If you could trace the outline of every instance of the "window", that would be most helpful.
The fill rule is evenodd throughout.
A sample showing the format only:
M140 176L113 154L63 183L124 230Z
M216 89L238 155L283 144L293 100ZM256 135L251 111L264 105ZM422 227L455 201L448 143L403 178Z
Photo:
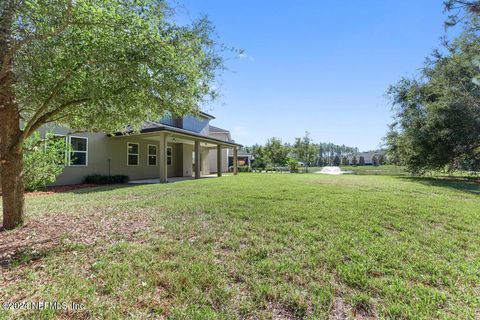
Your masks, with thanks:
M71 166L88 166L88 139L84 137L79 137L71 136L69 137L70 143L70 160L69 162Z
M70 154L69 162L70 166L87 166L88 162L88 138L71 136L69 137L70 147L70 151L69 156Z
M172 149L171 147L167 147L167 165L172 165Z
M139 144L137 143L129 143L131 142L127 143L127 165L130 166L138 166L139 162Z
M155 166L157 165L157 147L158 146L149 144L147 147L148 163L148 165Z

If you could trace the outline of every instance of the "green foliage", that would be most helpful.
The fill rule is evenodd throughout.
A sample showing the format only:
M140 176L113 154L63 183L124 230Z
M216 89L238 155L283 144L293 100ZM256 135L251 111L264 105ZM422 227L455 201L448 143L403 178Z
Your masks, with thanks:
M363 156L360 156L359 159L358 164L361 166L365 165L365 160Z
M252 170L249 166L245 165L246 166L238 166L237 168L238 172L252 172Z
M349 161L347 157L345 156L343 156L341 160L341 165L345 166L349 165Z
M305 166L310 166L314 164L314 160L317 153L317 149L312 140L309 132L305 132L304 138L298 138L300 137L295 138L295 141L292 147L292 152L294 156L298 161L303 162Z
M341 160L339 156L337 154L334 158L333 163L334 166L339 166L341 164Z
M42 139L39 133L35 132L32 136L25 140L24 145L24 168L23 173L25 184L25 189L28 191L35 191L55 182L58 175L62 172L67 160L66 154L67 148L64 138L49 137L47 140Z
M372 163L374 166L378 166L379 164L379 157L376 155L375 154L372 158Z
M386 137L389 155L394 163L399 161L406 166L409 171L420 174L430 171L439 170L480 170L480 109L478 105L480 98L480 87L474 84L471 80L477 73L477 69L472 62L475 56L480 54L480 35L469 27L463 34L446 47L447 51L445 55L437 54L427 62L421 73L421 79L403 79L389 89L395 112L395 121Z
M287 161L287 165L289 169L289 171L293 173L297 173L298 171L298 162L297 160L293 158L289 158Z
M217 53L224 48L213 39L213 26L205 19L196 20L190 25L177 25L166 1L156 0L125 1L121 0L72 0L19 1L15 13L12 38L19 47L13 54L15 82L15 95L21 110L21 116L26 122L26 132L44 123L53 121L71 128L81 130L124 131L128 123L136 128L147 119L157 120L168 111L177 114L194 113L202 103L217 96L212 84L218 70L222 70L222 59Z
M110 175L91 174L93 175L89 175L84 178L84 183L91 184L105 185L110 184L123 184L128 182L129 181L129 177L125 175L114 175L108 176Z
M264 169L270 161L268 158L263 146L257 144L251 147L251 152L255 160L252 164L253 169Z
M268 159L270 164L274 166L282 166L286 165L290 148L288 144L283 144L281 139L273 137L274 138L269 139L263 149L265 153L266 158Z
M386 157L382 154L378 156L378 164L381 165L387 164L386 163Z

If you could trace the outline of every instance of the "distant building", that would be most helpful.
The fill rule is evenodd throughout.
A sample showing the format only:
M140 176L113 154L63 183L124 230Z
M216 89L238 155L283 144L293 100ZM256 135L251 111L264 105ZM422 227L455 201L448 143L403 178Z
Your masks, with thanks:
M246 166L251 167L252 164L254 160L254 156L251 154L247 152L242 148L238 148L237 162L238 160L238 166ZM228 158L228 166L229 168L233 166L233 158L234 160L233 154L229 153Z
M385 156L386 152L385 150L372 150L374 151L361 152L353 154L347 156L349 162L351 165L353 157L356 157L357 163L358 165L360 161L360 157L363 157L365 165L373 165L373 158L375 155L378 159L381 156Z

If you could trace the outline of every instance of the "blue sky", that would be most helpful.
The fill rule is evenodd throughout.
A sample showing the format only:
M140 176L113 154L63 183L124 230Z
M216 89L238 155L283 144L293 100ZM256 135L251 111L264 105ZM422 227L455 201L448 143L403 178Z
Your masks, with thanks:
M193 19L206 14L216 27L220 39L228 46L244 49L246 55L227 61L228 70L223 73L221 80L221 99L206 109L217 117L211 124L231 130L234 140L245 145L264 142L274 136L289 142L308 131L315 142L330 142L359 147L362 151L378 148L391 120L391 111L385 93L389 85L394 83L403 76L414 75L421 66L424 60L440 43L439 39L444 33L443 23L445 16L441 0L343 0L278 1L224 0L180 0L181 7L176 8L181 19Z

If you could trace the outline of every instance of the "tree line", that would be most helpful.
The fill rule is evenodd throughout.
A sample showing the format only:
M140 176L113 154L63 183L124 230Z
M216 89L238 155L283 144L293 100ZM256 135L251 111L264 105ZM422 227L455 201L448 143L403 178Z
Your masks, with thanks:
M264 145L256 144L245 148L246 151L254 156L253 168L265 168L278 166L282 167L286 166L293 167L300 162L306 166L345 165L349 164L348 156L359 152L358 148L341 145L337 145L333 143L315 143L307 131L304 136L295 138L293 143L284 142L279 138L274 137L267 140Z

